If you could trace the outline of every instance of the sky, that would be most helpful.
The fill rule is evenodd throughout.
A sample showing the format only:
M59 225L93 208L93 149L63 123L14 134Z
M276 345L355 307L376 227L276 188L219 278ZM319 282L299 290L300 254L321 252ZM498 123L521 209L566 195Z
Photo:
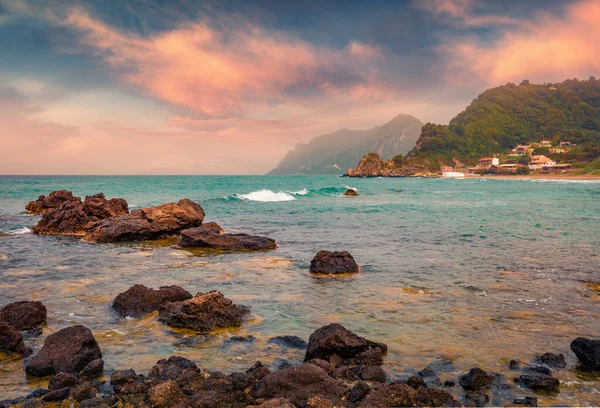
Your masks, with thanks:
M343 128L364 129L383 124L399 114L411 114L422 121L445 124L487 88L528 79L539 84L600 75L600 0L509 0L319 1L308 0L218 1L164 0L0 0L0 174L263 174L275 167L288 150L317 136Z

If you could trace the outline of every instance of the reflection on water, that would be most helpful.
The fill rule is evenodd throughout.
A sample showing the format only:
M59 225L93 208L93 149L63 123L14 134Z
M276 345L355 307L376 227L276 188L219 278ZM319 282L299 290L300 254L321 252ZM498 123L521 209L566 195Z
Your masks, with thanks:
M540 396L539 405L600 405L600 388L597 375L578 371L569 344L576 336L600 337L598 277L600 185L509 181L470 182L431 180L351 180L362 194L350 201L335 190L326 190L337 178L273 178L224 182L213 192L204 187L206 217L223 225L227 230L262 234L277 239L281 248L271 252L230 254L200 250L186 251L173 248L174 240L140 244L88 244L71 237L41 237L30 234L0 236L0 304L22 299L42 300L50 313L43 335L27 341L37 351L47 335L67 325L84 324L93 331L102 349L107 373L118 368L131 368L146 374L158 359L174 354L185 355L204 368L226 371L244 370L258 359L271 367L302 362L303 351L267 343L269 338L286 334L299 336L306 340L315 329L330 322L339 322L355 332L390 345L385 367L390 379L420 369L433 360L450 359L460 374L477 365L513 379L506 362L514 357L524 361L545 352L564 352L569 368L554 373L561 381L561 394ZM153 287L176 284L193 293L219 289L226 297L252 308L253 319L240 328L201 335L160 325L155 312L138 319L120 319L109 307L115 296L137 283ZM361 267L361 274L338 279L315 277L307 273L310 260L319 249L349 249ZM155 192L88 186L84 193L103 190L109 196L122 196L135 203L153 204L186 196L200 200L186 179ZM0 362L0 394L6 398L20 396L47 383L24 376L22 360L3 357ZM299 191L307 187L308 193L289 202L261 203L219 198L258 190L265 179L276 185L262 185L276 191ZM0 231L32 226L37 218L14 215L0 219ZM532 395L513 386L515 395ZM232 336L245 337L245 341L230 341ZM400 186L403 193L389 193Z

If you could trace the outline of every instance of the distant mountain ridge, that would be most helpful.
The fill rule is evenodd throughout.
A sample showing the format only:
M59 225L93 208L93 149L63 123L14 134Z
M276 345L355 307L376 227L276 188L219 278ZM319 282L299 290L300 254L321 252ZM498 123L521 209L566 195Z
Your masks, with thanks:
M377 152L382 158L389 159L399 154L405 154L413 148L420 135L423 123L412 116L400 114L386 124L365 130L356 130L342 129L335 132L319 136L307 143L297 145L293 150L289 151L280 163L268 174L275 175L308 174L342 174L347 170L355 165L367 152Z

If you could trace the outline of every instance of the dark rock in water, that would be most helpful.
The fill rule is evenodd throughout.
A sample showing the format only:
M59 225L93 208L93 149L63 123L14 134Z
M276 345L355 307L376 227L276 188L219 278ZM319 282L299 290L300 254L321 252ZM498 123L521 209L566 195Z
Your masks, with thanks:
M552 373L551 369L543 365L530 364L523 367L523 370L536 373L547 375L552 375Z
M40 301L19 301L8 304L0 310L0 321L7 323L21 331L34 329L37 326L45 322L47 317L47 309Z
M81 325L77 325L61 329L57 332L50 335L45 339L42 349L28 361L25 368L26 374L34 376L44 376L60 372L77 373L86 367L87 364L94 360L103 357L97 342L92 333L89 329Z
M444 382L444 386L447 387L453 387L457 384L454 381L450 380L445 380Z
M537 357L532 361L538 364L543 364L555 369L561 369L566 367L566 363L565 358L563 354L545 353L541 356Z
M132 368L128 370L118 370L114 371L111 375L110 382L111 385L114 389L116 393L120 393L121 390L127 385L135 382L140 378Z
M93 360L85 366L81 372L80 371L80 376L85 379L93 379L99 377L103 374L104 366L104 361L100 358Z
M86 400L82 401L80 405L80 408L109 408L111 405L105 399L100 397L95 397L97 398L93 398Z
M148 390L148 400L151 407L162 408L166 408L175 406L185 398L185 395L177 383L173 380L168 380L168 381L158 384Z
M309 270L311 273L320 274L334 274L355 273L359 272L359 268L350 253L346 251L334 251L332 252L323 250L318 252L311 262Z
M86 197L83 203L83 210L88 216L92 222L98 221L103 219L120 216L129 213L128 204L123 198L115 198L107 200L102 192L95 195Z
M427 389L421 388L417 390L418 392L416 397L418 406L427 407L437 407L458 406L462 406L459 402L455 400L451 394L446 391L439 389Z
M185 229L198 227L202 224L205 214L200 205L188 199L183 199L175 203L170 203L131 211L131 213L99 221L87 228L84 240L88 242L116 242L155 239L165 236L176 234Z
M477 407L484 407L489 403L490 399L489 395L486 394L480 391L471 391L466 393L465 398L468 403L472 404Z
M267 343L270 344L276 344L284 346L293 348L304 349L307 347L307 343L304 340L297 336L289 335L285 335L281 336L277 336L269 339Z
M581 337L574 340L571 344L571 349L575 354L584 368L595 370L600 370L600 340L593 340Z
M328 376L326 372L321 368L305 362L303 365L282 370L270 374L257 383L253 392L254 398L288 398L295 406L304 406L311 396L320 396L326 398L339 398L345 393L346 387L341 383Z
M48 389L44 389L40 388L35 390L26 396L26 399L31 399L38 398L48 393L49 390Z
M422 377L416 376L412 376L407 380L406 384L410 386L411 388L416 389L421 388L419 387L426 388L427 388L425 381Z
M517 370L520 369L521 363L520 361L513 359L509 361L509 369L513 370Z
M530 374L523 374L520 376L515 378L514 381L519 384L534 390L558 391L560 383L558 379L551 376L543 374L532 373Z
M84 383L79 385L71 389L71 394L70 396L74 399L79 402L93 398L96 396L96 391L88 381Z
M365 365L370 366L383 365L383 352L380 347L376 347L364 351L358 354L354 359L354 363L358 365Z
M344 194L344 196L358 196L359 194L353 189L347 189L347 190Z
M213 229L200 227L183 230L178 240L178 245L182 247L196 247L209 248L221 250L251 250L255 251L277 249L276 241L269 238L258 236L254 236L246 234L231 234L221 233Z
M316 330L310 337L307 350L305 357L305 361L317 358L324 360L329 360L332 356L337 355L344 359L351 359L368 350L379 347L382 353L387 352L387 346L382 343L377 343L366 339L351 332L338 323L333 323Z
M519 398L514 400L513 403L516 406L518 406L537 407L537 397L534 397L528 396L524 398Z
M203 222L201 226L201 228L211 229L215 230L220 233L224 233L225 231L218 223L214 222Z
M364 399L360 402L359 407L409 407L417 405L417 391L405 384L393 383L376 389L371 390Z
M24 356L27 356L32 353L31 348L27 347L24 342L23 338L23 334L18 330L12 326L4 322L0 322L0 351L17 354Z
M456 368L453 363L449 360L435 360L428 363L423 371L428 370L429 372L433 371L434 373L447 372L452 372L456 370Z
M422 377L434 377L436 376L436 372L431 368L429 367L425 367L424 369L418 372L418 375Z
M191 299L178 302L173 302L165 304L159 311L159 320L164 323L173 327L183 327L192 329L201 332L210 331L217 328L240 326L245 318L251 313L247 307L233 304L231 300L224 297L221 292L216 291L212 291L205 294L199 293Z
M58 389L51 391L50 391L42 397L42 401L47 402L61 401L66 399L69 398L70 393L71 389L67 387L65 388Z
M223 341L223 347L226 347L237 344L254 344L256 341L256 337L255 337L251 335L247 336L232 336L228 338Z
M355 403L361 400L370 390L370 388L368 384L362 381L358 381L351 389L347 397L348 401Z
M464 375L459 378L459 382L460 386L467 390L474 390L472 391L480 390L490 385L494 381L495 377L486 373L486 372L481 369L477 367L473 367L468 373Z
M330 376L351 381L360 380L384 383L386 382L386 375L382 368L378 366L363 366L343 365L336 369Z
M25 207L27 214L42 214L46 212L51 209L57 208L65 202L75 200L80 201L80 197L74 197L72 192L64 190L59 190L50 193L47 197L43 195L39 196L38 200L29 202Z
M67 388L71 387L79 382L78 378L70 373L60 372L55 375L49 380L48 389L51 391L58 389Z
M80 201L66 201L58 207L44 213L41 220L31 230L37 234L56 234L79 235L84 235L87 224L91 221L88 215L83 211L83 205Z
M191 294L182 288L176 285L160 287L158 290L146 287L145 285L136 284L124 292L118 295L113 302L112 307L122 316L139 317L143 315L159 309L164 304L168 302L174 302L186 300L192 298Z
M196 371L198 371L197 365L192 361L180 356L172 356L167 359L160 359L151 370L148 377L155 380L164 381L177 378L184 370L189 369Z

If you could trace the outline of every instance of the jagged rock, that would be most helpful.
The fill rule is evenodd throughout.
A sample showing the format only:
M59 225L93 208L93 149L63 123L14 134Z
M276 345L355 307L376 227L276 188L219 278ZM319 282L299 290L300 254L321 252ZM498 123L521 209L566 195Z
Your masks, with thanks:
M514 381L524 386L535 390L558 391L560 382L557 378L544 374L533 373L529 374L523 374L515 378Z
M351 389L347 397L348 401L355 403L361 400L370 390L370 388L368 384L362 381L358 381Z
M543 364L555 369L561 369L566 367L566 363L565 358L563 354L545 353L543 355L535 358L534 362L541 364Z
M466 374L458 378L460 386L466 390L470 390L475 391L480 390L490 385L494 381L495 377L486 373L486 372L481 369L477 367L474 367Z
M462 406L459 402L455 400L451 394L446 391L439 389L429 389L421 388L417 390L417 405L424 407L435 407Z
M172 356L167 359L161 359L152 368L148 376L151 379L160 381L164 381L177 378L184 370L189 369L196 371L198 371L197 365L192 361L180 356Z
M175 203L170 203L131 211L131 213L99 221L88 227L83 240L90 242L115 242L154 239L179 233L183 229L198 227L202 224L205 214L201 206L188 199L183 199Z
M0 320L12 326L21 331L34 329L37 326L45 322L47 317L47 309L40 301L19 301L8 304L0 310Z
M224 233L225 231L218 223L214 222L203 222L201 226L201 228L211 229L215 230L220 233Z
M311 273L320 274L333 274L354 273L359 272L359 268L350 253L346 251L334 251L332 252L323 250L318 252L311 262L309 270Z
M486 393L479 391L470 391L466 393L465 398L467 402L467 405L471 406L480 407L484 407L488 405L490 398Z
M60 372L75 373L79 373L88 363L103 356L97 342L92 333L89 329L81 325L76 325L61 329L57 332L50 335L45 339L42 349L34 356L29 361L26 365L25 370L28 375L37 376L44 376Z
M129 213L128 204L123 198L115 198L107 200L102 192L97 194L92 196L86 196L86 197L83 203L83 211L87 214L91 221L97 221L108 218L120 216Z
M593 370L600 370L600 340L593 340L581 337L574 340L570 345L571 349L575 354L583 366L585 368Z
M353 189L347 189L347 190L344 194L344 196L358 196L359 194Z
M42 397L42 401L47 402L61 401L66 399L69 398L70 392L70 388L66 387L68 388L55 389L57 390L50 391Z
M521 365L521 363L520 361L515 359L511 359L509 362L509 369L513 370L517 370L520 369Z
M360 403L358 407L409 407L416 406L417 402L417 392L412 388L405 384L393 383L376 389L372 389Z
M84 383L72 388L70 396L77 401L80 402L96 397L96 391L88 381Z
M104 398L100 397L96 397L94 398L93 398L82 401L79 407L82 408L109 408L111 405Z
M65 202L70 201L77 200L81 201L79 197L74 197L70 191L63 190L59 190L50 193L47 197L43 195L39 196L38 200L29 202L25 207L27 214L42 214L50 210L58 207Z
M184 393L174 380L168 380L150 388L148 391L148 400L151 407L162 408L172 407L182 401L185 397Z
M111 374L110 383L116 393L118 394L127 389L131 385L141 379L141 375L139 377L133 369L126 370L116 370Z
M0 351L17 354L24 356L28 356L32 352L31 348L27 347L24 343L23 336L22 332L21 332L12 326L4 322L0 322Z
M267 343L270 344L276 344L284 346L293 348L304 349L307 347L307 343L304 340L297 336L287 335L277 336L269 339Z
M160 307L168 302L174 302L186 300L192 298L191 294L180 287L175 285L161 287L157 290L138 284L136 284L124 292L118 295L113 302L112 307L122 316L139 317L143 315L159 309Z
M55 375L49 380L48 389L51 391L59 389L72 387L72 386L77 384L79 381L77 377L71 374L64 372L60 372Z
M286 398L275 398L266 401L258 405L254 405L250 407L254 408L295 408L295 406Z
M320 396L326 398L338 398L342 396L347 389L344 385L328 376L326 372L321 368L311 364L307 363L300 366L284 369L270 374L258 382L253 393L255 398L288 398L295 406L303 406L313 396Z
M338 323L333 323L316 330L310 337L304 362L316 358L324 360L329 360L332 356L336 355L344 359L352 359L365 351L379 347L383 353L387 352L387 346L382 343L377 343L366 339L351 332Z
M217 328L240 326L244 319L251 313L247 307L233 304L231 300L224 297L221 292L216 291L212 291L205 294L199 293L193 298L184 301L167 303L159 310L159 320L164 323L173 327L183 327L192 329L201 332L210 331Z
M277 248L276 241L269 238L244 234L230 234L222 233L210 228L199 227L190 229L183 230L178 240L178 245L182 247L194 247L211 248L221 250L269 250Z
M406 384L410 386L411 388L416 389L421 388L419 387L427 388L425 381L422 377L418 376L412 376L407 380Z
M100 358L93 360L85 366L83 370L79 373L81 377L87 379L93 379L98 377L102 375L104 370L104 361Z

